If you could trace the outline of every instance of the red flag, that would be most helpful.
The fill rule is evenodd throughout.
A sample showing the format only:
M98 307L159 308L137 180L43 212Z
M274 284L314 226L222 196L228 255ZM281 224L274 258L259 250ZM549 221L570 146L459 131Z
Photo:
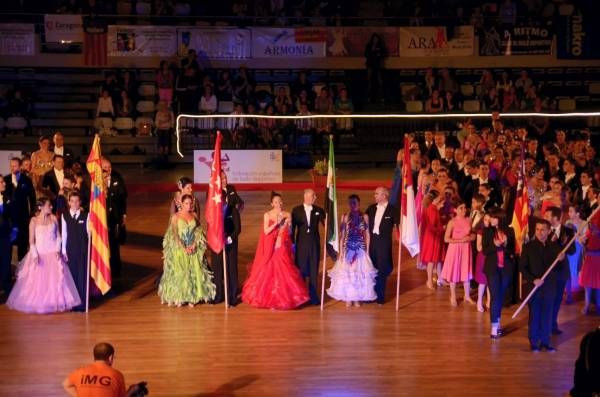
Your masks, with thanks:
M409 137L405 135L404 144L404 157L402 171L402 185L401 208L402 223L401 238L403 245L407 248L412 258L420 252L420 246L415 204L415 198L410 158Z
M224 244L223 207L222 198L221 171L221 144L222 136L219 130L217 134L214 151L206 205L205 208L205 218L208 224L207 231L207 241L210 248L216 253L222 252Z
M520 254L524 243L527 239L529 218L529 199L525 168L525 144L523 141L521 144L520 161L517 190L512 221L511 225L515 232L516 242L515 253Z
M87 66L103 66L107 65L107 36L106 32L91 32L84 32L84 41L83 45L84 59L84 64Z

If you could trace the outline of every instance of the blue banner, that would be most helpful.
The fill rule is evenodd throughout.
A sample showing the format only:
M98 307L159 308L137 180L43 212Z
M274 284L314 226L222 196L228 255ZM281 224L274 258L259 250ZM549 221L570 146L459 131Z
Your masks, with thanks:
M600 59L600 45L597 44L600 37L600 24L598 23L597 14L593 2L588 1L578 6L572 14L568 16L560 16L557 28L557 57L560 59Z

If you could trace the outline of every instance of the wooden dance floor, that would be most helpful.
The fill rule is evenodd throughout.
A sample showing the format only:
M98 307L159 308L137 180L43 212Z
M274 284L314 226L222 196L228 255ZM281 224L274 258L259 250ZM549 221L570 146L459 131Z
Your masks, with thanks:
M130 195L128 217L129 242L121 251L125 263L124 278L115 283L115 295L95 304L90 314L25 315L0 306L0 396L63 396L61 382L72 369L91 361L91 349L96 342L108 341L116 347L115 367L123 371L128 384L147 380L151 396L358 396L492 396L557 396L564 395L572 385L573 367L581 337L599 323L598 318L580 315L581 302L562 306L560 321L564 334L553 340L559 352L532 354L527 347L527 309L514 321L509 319L516 307L505 309L503 323L509 334L496 342L489 339L489 315L476 312L473 306L460 304L457 308L450 308L448 288L431 291L425 287L425 273L416 270L414 261L404 256L399 313L394 308L395 276L389 278L388 301L384 306L366 304L359 308L346 309L345 304L328 300L322 313L317 306L284 312L254 309L243 304L226 312L223 305L171 308L161 305L156 294L156 282L161 270L161 238L167 224L170 195L138 193ZM269 196L268 192L242 192L246 207L242 214L243 230L240 247L240 280L246 277L246 263L251 262ZM301 201L301 192L284 192L284 200L288 209ZM362 191L363 207L373 199L370 191ZM348 192L338 192L341 212Z

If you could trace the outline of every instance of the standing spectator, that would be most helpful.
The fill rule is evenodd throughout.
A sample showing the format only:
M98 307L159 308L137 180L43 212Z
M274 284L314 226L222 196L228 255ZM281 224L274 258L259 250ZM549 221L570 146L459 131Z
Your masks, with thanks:
M125 381L121 372L113 368L115 351L112 345L105 343L99 343L94 346L93 354L95 360L93 364L80 368L69 375L63 382L63 387L68 394L73 397L82 396L123 397L135 396L138 393L139 385L133 385L126 391ZM104 379L104 381L99 381L99 379Z
M217 112L218 106L217 97L213 94L213 90L211 86L208 85L203 87L204 92L201 98L199 103L198 110L203 114L213 114Z
M233 101L233 87L232 82L230 78L228 70L223 70L221 73L217 83L217 99L220 101Z
M96 117L107 118L111 118L111 119L115 117L115 112L113 104L113 100L109 94L108 90L103 90L97 104Z
M171 154L171 139L172 129L174 128L175 120L174 114L169 109L165 101L160 101L158 105L158 110L155 116L155 123L158 140L158 148L159 154L165 157Z
M40 186L43 177L45 173L52 169L53 165L52 160L55 154L50 150L50 138L47 136L41 136L38 141L39 147L40 149L32 153L31 159L32 165L31 177L35 189L38 190Z
M351 115L354 111L354 106L351 99L349 98L347 88L341 88L339 92L339 97L335 100L334 111L336 114ZM347 131L352 130L353 126L353 120L350 118L339 118L336 120L337 130L340 131Z
M156 84L158 88L159 99L167 102L168 107L173 100L174 88L175 84L175 80L173 72L169 68L169 64L166 60L160 61L160 67L157 73L156 78Z
M195 113L197 110L199 91L199 81L197 75L196 69L191 67L187 67L179 78L177 84L177 89L180 101L180 112L185 113ZM166 105L169 105L168 101Z
M112 170L111 162L106 158L102 157L102 163L103 177L104 177L107 189L106 200L108 235L109 241L111 274L116 277L120 277L122 266L120 254L120 245L125 241L125 233L127 206L127 192L124 180L118 172Z
M64 158L59 155L55 155L52 162L53 168L44 174L41 185L42 191L46 197L48 197L53 202L55 208L55 200L57 196L60 189L62 188L65 175L64 162Z
M381 99L381 94L383 90L383 75L384 61L387 55L385 44L379 35L374 32L366 46L364 54L366 59L367 79L367 92L371 102L375 102Z

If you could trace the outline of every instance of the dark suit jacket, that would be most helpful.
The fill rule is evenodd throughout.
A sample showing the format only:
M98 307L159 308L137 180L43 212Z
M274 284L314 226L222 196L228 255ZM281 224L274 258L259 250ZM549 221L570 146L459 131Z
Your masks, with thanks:
M569 279L570 273L569 263L567 255L573 255L576 250L575 244L571 244L566 252L565 257L562 261L557 264L558 279L563 281ZM560 237L556 241L559 245L562 250L574 235L574 230L561 224L560 231ZM553 238L552 233L548 238Z
M13 205L12 201L8 195L2 194L0 197L0 203L3 207L2 212L0 215L0 239L9 239L13 227L17 227L15 212L13 210Z
M399 225L399 218L400 214L398 208L388 202L379 226L379 235L374 234L373 230L377 208L377 204L372 204L366 209L365 213L368 217L369 221L368 228L369 226L370 245L369 250L373 261L373 253L376 252L382 263L377 263L374 260L374 265L380 272L389 274L392 270L393 259L392 256L392 248L393 232L394 226ZM385 266L385 268L380 268L377 266Z
M55 174L54 169L52 169L44 174L42 181L42 188L46 190L50 193L49 195L52 200L54 200L58 194L58 193L62 186L59 185L59 182ZM64 169L63 171L66 176L66 172Z
M575 194L580 186L580 178L579 174L574 174L576 175L567 182L566 180L566 176L565 176L561 179L563 180L573 196L572 200L573 199L574 199Z
M63 156L65 164L65 168L70 168L75 160L74 154L72 150L69 147L63 146Z
M488 179L487 183L491 186L490 198L490 202L487 206L486 210L494 206L500 207L503 202L502 196L502 192L499 184L495 181ZM473 179L473 191L472 189L473 194L478 192L479 188L479 183L480 183L479 179Z
M429 148L427 152L427 156L429 157L430 161L434 161L432 160L437 159L441 160L442 158L435 143L433 143Z
M527 281L531 282L535 279L541 278L542 276L551 265L558 255L561 249L559 244L548 239L544 245L536 237L524 244L520 258L520 270ZM549 275L549 277L556 279L557 272L556 267Z
M118 172L112 170L110 181L110 186L107 187L106 203L107 211L107 222L109 226L119 225L123 223L123 217L127 212L127 192L124 180Z
M324 224L325 215L325 211L320 207L313 205L310 217L310 222L308 222L303 204L293 208L291 215L292 219L292 236L293 240L296 245L296 254L295 256L296 264L300 269L303 275L307 275L311 272L309 266L318 266L320 255L320 243L319 224Z
M484 229L482 237L482 252L485 256L484 263L484 271L485 275L494 273L498 265L498 259L497 255L498 249L494 243L494 237L497 229L493 227L488 227ZM506 231L507 238L507 242L506 246L502 248L504 252L504 268L512 273L514 271L515 263L515 234L513 229L509 227Z
M444 160L441 161L443 167L447 169L450 177L452 179L458 183L459 173L458 165L454 159L450 161L444 159Z
M5 194L10 198L13 204L13 208L20 230L23 226L28 227L31 216L36 212L36 197L34 188L31 179L25 175L21 173L16 188L12 185L12 175L10 174L5 176L6 190Z
M241 223L240 214L238 210L235 206L231 205L227 205L225 209L224 218L224 230L226 237L231 237L234 242L236 242L241 231Z
M227 203L234 206L239 210L243 209L244 205L244 201L242 199L238 194L237 191L233 185L229 184L227 184L223 190L226 197Z

